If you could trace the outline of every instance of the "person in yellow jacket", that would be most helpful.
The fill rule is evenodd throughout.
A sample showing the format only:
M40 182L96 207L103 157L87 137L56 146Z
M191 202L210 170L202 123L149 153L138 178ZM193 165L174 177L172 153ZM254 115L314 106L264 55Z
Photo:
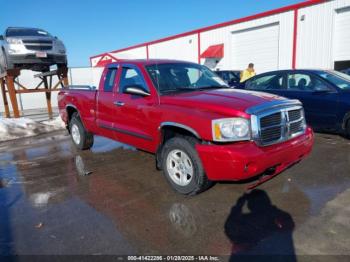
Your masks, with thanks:
M254 64L253 63L249 63L248 68L241 72L240 77L240 81L241 83L256 75L254 68Z

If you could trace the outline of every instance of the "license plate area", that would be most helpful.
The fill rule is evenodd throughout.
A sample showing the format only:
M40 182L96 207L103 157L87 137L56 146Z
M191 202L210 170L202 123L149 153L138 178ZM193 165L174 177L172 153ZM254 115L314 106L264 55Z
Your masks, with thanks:
M47 58L47 53L45 52L36 52L35 54L37 58Z

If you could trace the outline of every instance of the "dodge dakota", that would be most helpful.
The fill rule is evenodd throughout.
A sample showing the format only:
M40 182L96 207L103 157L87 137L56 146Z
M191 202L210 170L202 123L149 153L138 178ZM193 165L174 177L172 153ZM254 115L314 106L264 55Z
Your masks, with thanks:
M310 153L313 143L313 131L306 125L302 104L297 100L292 100L270 94L251 91L230 89L221 78L204 66L188 62L168 60L127 60L107 65L103 71L98 89L70 88L61 90L58 95L58 102L60 114L68 129L75 145L82 150L92 148L95 135L107 137L155 154L157 168L162 170L169 184L177 191L183 194L194 195L207 189L216 181L256 180L263 182L273 177L292 165L298 162Z

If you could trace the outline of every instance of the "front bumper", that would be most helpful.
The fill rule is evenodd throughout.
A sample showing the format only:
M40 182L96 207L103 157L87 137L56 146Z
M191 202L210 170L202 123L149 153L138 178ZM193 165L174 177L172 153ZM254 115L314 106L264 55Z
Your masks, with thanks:
M65 64L67 63L67 59L65 54L59 54L47 53L47 57L45 58L39 58L34 54L8 55L8 61L12 64L45 64L49 65L54 64Z
M245 180L260 175L270 169L274 169L274 176L302 159L310 153L312 149L314 139L312 130L308 127L304 134L282 143L264 147L260 147L252 141L235 143L227 145L199 144L196 147L208 178L213 181L232 181Z

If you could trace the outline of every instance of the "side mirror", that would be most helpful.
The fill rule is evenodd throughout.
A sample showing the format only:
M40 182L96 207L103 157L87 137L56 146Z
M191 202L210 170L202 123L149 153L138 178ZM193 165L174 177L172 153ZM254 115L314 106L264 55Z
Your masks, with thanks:
M150 93L149 93L145 91L144 91L142 87L137 85L132 85L134 86L127 86L124 92L124 93L136 95L143 96L150 96Z
M0 40L4 40L4 36L2 35L0 35Z

